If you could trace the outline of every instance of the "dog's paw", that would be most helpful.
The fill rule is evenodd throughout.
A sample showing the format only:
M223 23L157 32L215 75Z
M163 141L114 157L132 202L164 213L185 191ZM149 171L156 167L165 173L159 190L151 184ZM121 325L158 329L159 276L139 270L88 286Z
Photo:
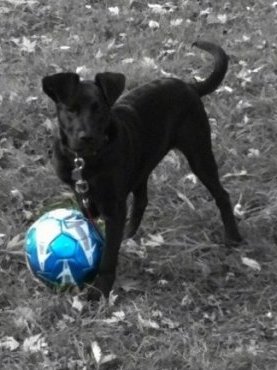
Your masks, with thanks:
M100 300L103 295L103 293L99 290L93 286L89 288L86 295L87 300L90 301L94 302L96 301L100 301Z
M113 283L115 279L115 274L109 273L111 274L102 274L97 276L92 287L89 288L87 295L87 299L93 301L99 300L103 296L106 298L108 298L113 285Z
M226 247L231 248L233 248L238 247L244 243L245 243L244 239L242 238L240 234L235 234L237 235L228 236L230 235L225 235L225 243Z

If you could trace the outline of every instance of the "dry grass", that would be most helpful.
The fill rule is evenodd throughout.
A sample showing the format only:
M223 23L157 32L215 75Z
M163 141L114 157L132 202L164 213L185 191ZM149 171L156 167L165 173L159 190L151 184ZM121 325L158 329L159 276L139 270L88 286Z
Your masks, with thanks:
M276 47L276 5L262 1L210 5L205 2L171 1L165 8L165 14L155 13L144 1L27 1L3 0L0 5L0 102L0 234L0 341L0 369L46 369L177 370L181 369L204 370L274 370L277 365L277 285L276 233L277 203L276 177L277 173ZM22 250L22 239L27 226L49 207L72 203L68 191L56 178L49 159L51 136L49 125L54 122L54 109L42 93L40 85L42 76L56 71L80 69L85 76L92 76L96 71L113 70L126 72L129 88L167 73L172 73L188 80L199 74L206 75L209 71L211 59L189 47L198 36L219 42L230 55L230 67L222 89L204 101L212 121L214 148L224 186L229 190L234 203L241 206L240 228L248 243L235 250L227 251L222 242L222 226L214 202L200 183L194 184L187 176L189 169L184 159L172 153L156 168L149 185L150 201L138 238L124 244L121 251L118 278L111 302L87 303L79 293L55 294L33 280L25 265ZM260 264L260 272L243 264L242 257L249 257ZM159 22L159 29L149 28L149 20ZM112 14L108 7L119 8L119 15ZM171 24L177 19L182 19L182 25Z

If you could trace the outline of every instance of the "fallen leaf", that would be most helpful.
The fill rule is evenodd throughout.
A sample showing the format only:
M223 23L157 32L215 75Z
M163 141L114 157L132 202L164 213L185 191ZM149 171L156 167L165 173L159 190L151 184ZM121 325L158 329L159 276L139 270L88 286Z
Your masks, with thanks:
M226 92L231 93L233 92L233 88L232 88L228 86L225 85L220 87L217 89L218 94L220 92Z
M73 308L80 312L83 310L84 305L82 301L80 300L78 296L74 296L73 298L72 307Z
M17 100L19 96L18 96L17 92L11 91L9 95L9 99L12 103L13 102Z
M205 8L207 9L202 9L204 10L200 11L200 16L210 15L209 14L211 13L212 9L210 8Z
M36 334L38 335L31 336L25 339L23 343L23 350L26 352L41 352L39 351L46 353L48 352L47 348L48 346L44 338L40 336L43 334Z
M207 23L210 24L225 24L227 21L227 15L225 14L213 15L215 14L208 14L207 19Z
M251 339L250 342L250 344L246 347L246 351L252 355L254 356L258 356L257 355L260 350L259 344L257 343L255 339Z
M10 192L13 200L15 200L19 202L22 202L24 199L24 197L21 191L17 189L12 189Z
M120 284L121 290L122 288L125 292L136 291L141 291L143 290L141 285L140 282L139 282L135 280L125 278L124 280L120 280Z
M124 320L126 315L125 315L124 311L118 311L113 313L111 318L105 319L104 319L101 321L108 324L112 324L117 323Z
M7 250L16 249L18 249L17 250L22 248L24 243L24 237L23 233L20 233L16 235L7 243Z
M252 73L257 73L266 67L264 66L266 65L262 65L258 67L251 70Z
M78 66L76 69L76 73L82 75L86 75L91 73L91 70L87 67L84 65L82 66Z
M243 66L239 73L236 74L236 77L239 79L243 80L245 82L251 82L252 80L251 74L251 70L249 69L245 66Z
M225 24L227 21L227 15L225 14L219 14L217 17L217 18L221 24Z
M0 9L0 14L7 14L11 12L13 10L9 8L4 6L1 6Z
M30 308L25 306L20 306L16 308L14 312L14 316L13 320L16 326L20 328L27 328L29 327L29 323L34 323L36 319L34 311Z
M103 53L99 48L96 54L95 55L96 60L97 59L101 59L102 58L104 54Z
M75 319L69 315L67 314L63 314L62 316L64 321L71 323L75 322Z
M202 82L206 79L205 78L198 75L194 75L193 79L194 78L197 82Z
M158 310L153 310L151 313L152 317L158 318L162 318L163 316L163 315L162 311Z
M9 336L5 336L7 337L3 337L0 342L0 348L9 349L7 350L13 351L17 349L20 345L18 341L16 341L13 337Z
M181 306L185 307L190 305L192 301L190 297L187 295L186 294L183 298L182 297Z
M124 320L126 315L125 315L124 311L116 311L118 312L114 312L113 315L115 317L120 321L123 321Z
M185 194L178 191L177 190L177 195L179 199L187 203L187 204L191 210L195 211L195 208L193 204L187 197Z
M63 45L59 47L61 48L59 49L64 50L68 50L72 47L65 45Z
M140 325L144 328L146 328L159 329L160 327L158 323L152 320L148 319L143 319L141 315L139 313L138 316L138 321Z
M155 270L152 268L145 268L144 271L150 274L154 275L155 274Z
M161 234L157 234L153 235L150 234L149 236L149 240L145 242L146 247L147 246L153 247L162 246L160 245L164 244L164 239L162 235Z
M63 314L62 317L63 318L59 320L56 325L59 330L66 330L64 329L68 328L68 324L70 323L71 324L76 321L74 318L66 314Z
M170 21L170 25L174 27L180 26L183 22L183 19L181 18L176 18L178 19L174 19Z
M93 341L91 344L91 349L95 360L97 364L101 364L100 363L102 356L102 352L100 347L97 341Z
M36 44L37 42L36 40L32 41L31 41L27 38L24 36L23 36L21 44L19 47L20 47L20 50L25 51L29 53L31 53L35 51Z
M153 13L163 15L161 14L165 14L167 11L162 5L158 4L147 4L150 9L151 9Z
M162 324L164 324L166 326L170 329L175 329L179 327L180 325L180 323L179 322L175 322L168 318L163 318L162 320Z
M37 1L39 0L5 0L8 2L16 6L19 5L27 4L27 5L31 6L39 2Z
M119 15L119 7L115 6L117 7L109 7L108 9L111 14L111 15L115 16Z
M142 65L149 68L157 69L158 67L153 58L148 57L144 57L142 61Z
M48 118L46 118L46 119L42 124L43 128L44 126L48 132L52 132L56 127L57 129L57 124L53 121Z
M159 281L158 279L158 285L161 286L166 286L168 283L168 281L164 279L160 279Z
M239 203L237 203L234 207L234 211L233 211L235 216L239 218L243 218L244 214L245 216L245 211L243 209L242 205Z
M25 103L30 103L31 102L39 100L38 99L38 97L34 96L29 96L25 101L27 102Z
M243 35L242 38L243 41L246 42L250 41L251 39L251 37L247 35Z
M178 170L181 168L180 156L175 152L174 151L170 151L166 156L164 159L164 162L167 163L168 163L174 167Z
M159 28L160 26L161 25L157 22L158 21L150 20L148 24L148 25L151 29L155 29L154 30Z
M134 58L126 58L122 60L122 63L125 64L132 64L134 62Z
M116 355L111 353L111 354L106 355L102 357L101 361L101 365L104 364L111 362L117 359L117 356Z
M165 77L168 78L172 77L176 77L173 73L165 71L164 69L160 69L160 73Z
M248 156L250 158L256 158L260 157L260 153L259 149L250 148L248 151L247 157Z
M243 264L254 270L259 272L261 271L261 267L259 263L255 260L247 257L241 257L241 260Z
M184 177L185 180L188 180L194 184L197 184L197 176L195 174L191 173L190 173L185 176Z
M118 297L118 295L114 294L114 293L113 289L109 294L108 303L110 307L114 306L115 303Z
M22 212L24 216L24 218L28 221L30 221L33 217L34 216L33 212L29 210L23 209Z
M45 35L41 35L41 42L48 45L53 42L53 38L50 37Z
M273 317L273 315L271 311L268 311L265 315L268 319L272 319Z
M223 174L223 178L238 177L244 176L248 175L248 172L245 170L240 170L242 171L238 171L233 173L228 173L224 175Z
M115 45L116 41L116 39L112 39L108 44L107 46L107 50L108 50L112 49Z
M137 256L142 259L146 257L146 251L144 247L145 246L140 245L132 239L128 239L126 242L126 252L132 254L136 255Z

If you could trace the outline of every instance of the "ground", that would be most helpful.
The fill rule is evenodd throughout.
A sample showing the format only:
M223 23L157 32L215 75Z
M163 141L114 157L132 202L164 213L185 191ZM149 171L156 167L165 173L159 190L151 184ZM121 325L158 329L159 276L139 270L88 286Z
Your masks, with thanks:
M277 252L276 248L277 190L277 151L276 147L277 125L277 59L276 28L277 3L272 0L211 2L197 1L145 2L141 0L91 1L2 0L0 6L0 278L0 354L1 370L28 369L195 370L277 370ZM223 184L230 194L245 242L237 248L229 249L224 246L221 220L215 205L205 188L192 176L186 161L177 153L171 152L153 173L149 182L149 203L138 237L123 243L121 250L117 281L109 301L94 303L86 302L83 292L56 293L34 281L26 266L23 251L24 235L28 226L41 214L52 208L72 205L73 200L69 189L59 182L51 165L51 137L55 128L55 108L41 90L41 77L59 71L77 71L83 76L92 78L96 72L107 70L124 72L127 77L127 90L156 77L175 75L186 80L207 76L213 66L211 57L190 46L198 38L216 41L224 48L230 57L228 74L217 92L204 99L213 132L213 146Z

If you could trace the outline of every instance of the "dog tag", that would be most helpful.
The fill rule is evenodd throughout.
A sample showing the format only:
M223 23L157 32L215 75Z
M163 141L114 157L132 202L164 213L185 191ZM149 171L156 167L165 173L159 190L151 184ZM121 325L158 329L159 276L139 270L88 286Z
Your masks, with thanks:
M87 193L89 189L88 182L84 180L81 179L81 180L76 181L75 186L75 191L79 194L83 194Z
M89 198L83 198L82 201L83 205L87 210L89 207L90 203Z

